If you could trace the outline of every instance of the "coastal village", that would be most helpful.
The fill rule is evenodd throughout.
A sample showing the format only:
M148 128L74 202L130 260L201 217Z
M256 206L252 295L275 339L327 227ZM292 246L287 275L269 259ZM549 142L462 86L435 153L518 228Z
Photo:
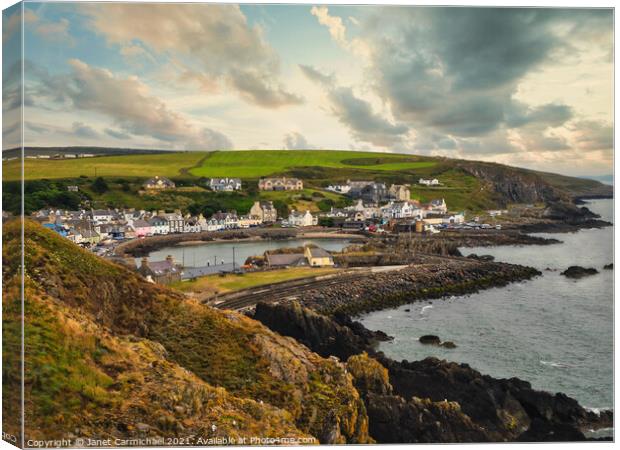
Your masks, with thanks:
M406 231L434 235L445 229L468 229L491 228L489 224L480 224L476 220L466 223L465 212L451 211L443 198L434 199L426 204L412 198L409 184L388 184L376 181L348 180L344 183L329 185L324 190L348 197L350 205L321 212L291 210L286 217L280 217L272 200L255 200L248 213L243 215L234 210L218 211L209 217L184 213L180 210L93 209L67 210L43 209L32 213L32 218L74 243L89 249L103 256L111 256L116 245L127 241L167 235L238 230L260 227L269 228L289 228L320 227L380 234L392 231ZM135 269L148 280L164 284L216 273L241 271L242 265L228 264L199 268L185 267L170 256L162 261L151 261L144 257ZM272 268L301 267L331 267L335 264L329 252L319 248L307 247L298 253L265 255L265 267ZM258 180L258 191L300 191L304 189L304 181L297 178L271 177ZM235 192L244 189L240 178L210 178L204 185L213 192ZM143 191L153 193L178 189L175 182L163 176L155 176L143 182ZM420 178L418 184L426 186L439 186L440 180ZM78 186L66 186L69 191L77 191ZM501 211L491 211L490 215L501 214Z

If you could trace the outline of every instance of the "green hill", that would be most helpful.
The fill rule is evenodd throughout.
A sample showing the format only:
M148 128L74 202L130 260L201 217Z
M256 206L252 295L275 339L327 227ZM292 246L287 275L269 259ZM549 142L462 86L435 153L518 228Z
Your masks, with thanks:
M322 358L301 345L275 334L257 322L237 313L218 311L186 299L180 293L148 283L128 269L99 258L35 223L25 221L25 355L26 439L65 437L77 429L84 435L127 439L148 436L178 437L192 435L210 437L315 437L323 443L369 443L366 412L359 396L343 366L332 360ZM5 369L3 379L6 411L19 402L20 376L18 350L20 335L19 265L20 227L18 221L5 224L3 231L3 316ZM5 415L5 431L19 433L19 414Z
M165 209L178 208L194 213L210 214L219 209L234 209L246 214L254 200L275 200L282 215L291 209L329 210L331 206L342 206L348 202L344 197L325 191L327 185L354 180L373 180L411 185L411 197L425 202L435 198L444 198L452 210L480 211L505 206L510 203L533 203L565 200L582 196L611 196L612 188L597 181L540 172L491 163L401 154L315 150L254 150L246 151L188 152L111 156L77 159L26 159L24 168L26 183L26 208L27 212L49 206L73 209L82 200L89 200L92 207L131 207L143 209ZM302 178L306 189L302 192L268 193L256 191L258 178L270 175L284 175ZM6 210L19 209L19 161L4 161L5 194L3 198ZM240 177L245 185L242 193L211 193L204 188L204 177ZM144 179L156 175L168 176L176 182L178 187L175 191L145 194L140 192ZM100 192L91 189L96 176L106 179L110 189ZM440 179L441 186L428 187L416 184L421 177ZM80 195L68 195L66 187L70 184L79 185Z

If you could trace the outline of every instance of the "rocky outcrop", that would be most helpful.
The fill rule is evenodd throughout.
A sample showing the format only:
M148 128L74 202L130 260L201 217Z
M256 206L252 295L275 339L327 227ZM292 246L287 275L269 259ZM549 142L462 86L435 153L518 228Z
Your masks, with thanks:
M408 401L400 396L387 396L370 393L365 400L370 422L370 434L378 443L459 443L490 442L490 436L479 426L463 413L458 403L445 401L435 402L428 399L422 399L415 397Z
M365 403L369 419L370 436L379 442L453 442L526 440L534 438L556 440L584 440L583 430L591 428L596 429L611 426L613 414L608 410L599 415L584 409L576 401L561 393L555 394L534 390L528 382L516 378L498 379L482 374L465 364L459 364L432 358L414 362L403 361L397 362L374 350L364 339L356 340L351 335L352 330L345 326L329 325L329 317L319 321L313 312L314 324L328 325L331 341L344 340L357 343L349 346L347 354L360 347L360 354L349 357L346 366ZM320 337L326 334L304 324L308 313L299 312L297 306L285 305L264 305L261 317L272 316L267 322L273 330L286 335L286 330L295 329L297 338L310 345L312 350L326 351L326 347L320 344ZM337 338L332 332L344 333L346 338ZM287 308L297 310L295 314L286 313ZM298 320L296 324L284 322ZM445 400L448 407L442 407Z
M495 192L499 204L504 206L510 203L522 203L553 202L570 199L569 194L558 189L551 185L538 173L493 163L463 161L459 163L459 167L488 185Z
M358 354L366 349L371 348L378 339L384 339L383 336L373 335L369 332L364 335L355 334L348 326L341 325L327 317L316 313L295 303L289 305L277 304L257 303L253 317L271 329L286 336L291 336L323 357L335 356L344 361L351 356ZM357 324L362 328L361 324Z
M597 269L593 268L586 268L579 266L571 266L564 271L560 274L568 278L579 279L587 276L591 276L599 273Z
M426 345L431 345L438 346L451 349L456 348L456 344L451 341L446 341L442 342L438 336L432 335L424 335L419 338L419 343Z

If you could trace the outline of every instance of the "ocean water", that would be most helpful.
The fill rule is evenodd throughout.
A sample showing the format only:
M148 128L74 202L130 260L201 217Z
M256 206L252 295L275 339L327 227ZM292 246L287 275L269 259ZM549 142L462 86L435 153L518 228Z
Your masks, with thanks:
M382 343L379 348L394 359L415 360L430 356L466 363L483 373L498 377L516 377L529 381L534 388L554 392L562 392L576 399L584 406L590 408L613 408L613 270L603 270L603 265L613 262L613 226L598 230L586 230L565 234L538 234L559 239L562 243L549 246L505 246L461 249L463 253L491 254L499 261L523 264L538 268L544 275L531 280L466 296L414 303L394 309L379 311L361 317L361 321L368 329L385 331L396 339L391 342ZM571 265L594 267L601 273L579 280L571 280L559 274ZM607 220L613 221L613 200L593 200L587 206ZM453 341L458 348L450 349L419 344L418 338L426 334L435 334L445 341Z

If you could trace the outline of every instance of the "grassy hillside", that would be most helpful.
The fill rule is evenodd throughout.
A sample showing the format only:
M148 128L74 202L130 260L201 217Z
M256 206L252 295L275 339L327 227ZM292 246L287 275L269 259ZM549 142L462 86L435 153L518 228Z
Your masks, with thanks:
M202 152L176 152L165 154L143 154L137 155L103 156L88 158L51 160L39 159L25 159L24 164L24 176L26 180L45 179L72 178L101 176L106 177L150 177L156 175L172 177L181 175L183 169L188 169L199 163L208 153ZM19 166L19 161L14 160L3 163L4 170L9 170L10 177L5 177L6 181L18 179L18 171L14 169Z
M418 156L378 153L319 150L303 150L262 151L240 151L214 152L208 155L200 166L190 170L191 174L204 177L226 177L255 178L283 172L296 167L352 168L362 170L374 170L393 171L431 167L435 163L431 161L422 161Z
M108 156L75 160L25 160L26 210L30 211L46 207L74 208L75 198L67 198L66 188L68 184L79 184L81 200L89 200L92 207L131 207L148 210L181 208L184 212L211 214L218 210L236 209L240 213L245 214L255 200L273 200L282 216L292 209L317 211L345 205L347 199L324 190L328 185L352 180L373 180L411 185L412 198L424 201L444 197L451 210L479 212L513 203L536 203L587 195L611 195L611 188L596 181L581 179L488 163L397 154L315 150L275 151L249 151L185 152L167 154ZM258 177L276 174L298 177L304 180L305 190L300 192L257 192ZM17 180L19 163L15 161L4 162L6 191L3 195L5 210L19 209L19 188ZM205 176L241 177L243 181L243 193L214 193L205 189ZM141 186L145 179L155 175L169 176L177 183L178 189L169 192L140 194ZM95 178L95 168L97 175L107 179L109 190L96 193L91 187ZM419 177L440 179L442 185L434 187L418 186Z
M221 428L217 435L247 436L271 433L275 436L314 436L325 443L364 443L369 441L365 409L350 377L338 362L324 359L293 341L283 338L243 315L219 311L185 299L181 294L146 282L133 272L97 257L33 222L27 221L25 231L26 303L26 376L29 438L43 435L62 436L79 427L93 436L131 437L142 433L151 436L178 436L181 430L199 435L210 435L209 427L214 421ZM17 280L19 263L19 222L6 223L3 232L4 280ZM19 297L10 295L11 282L5 284L3 329L14 331L19 328ZM5 392L14 392L19 385L19 372L16 365L3 378Z

